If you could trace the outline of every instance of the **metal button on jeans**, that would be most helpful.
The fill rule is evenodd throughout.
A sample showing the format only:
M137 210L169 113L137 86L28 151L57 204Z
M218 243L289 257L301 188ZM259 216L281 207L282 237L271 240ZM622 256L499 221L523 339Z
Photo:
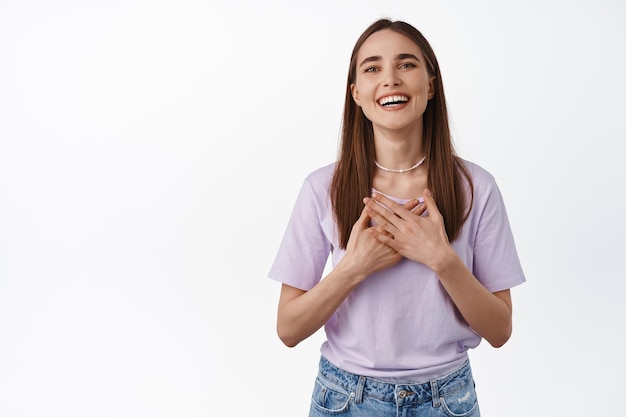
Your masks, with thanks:
M398 397L401 399L405 398L408 394L405 390L402 390L398 392Z

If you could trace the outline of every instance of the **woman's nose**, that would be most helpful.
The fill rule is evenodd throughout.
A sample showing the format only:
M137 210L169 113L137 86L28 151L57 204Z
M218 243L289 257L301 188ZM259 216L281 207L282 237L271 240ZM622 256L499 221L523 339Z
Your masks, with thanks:
M388 71L385 75L385 76L383 80L385 86L393 86L401 84L401 81L395 71Z

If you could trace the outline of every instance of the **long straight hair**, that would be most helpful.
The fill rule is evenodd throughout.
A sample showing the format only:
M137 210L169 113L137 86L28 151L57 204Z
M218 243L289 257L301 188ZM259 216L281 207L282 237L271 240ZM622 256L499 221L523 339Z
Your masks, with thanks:
M372 123L365 116L361 108L354 102L351 92L351 85L356 82L356 59L362 44L374 33L386 29L402 34L412 40L421 50L427 63L429 76L434 77L434 95L429 101L423 116L423 140L428 163L428 188L432 191L438 207L443 216L447 236L451 243L458 235L461 227L467 218L473 202L473 185L469 173L456 154L451 138L442 80L437 59L429 43L417 29L405 22L382 19L375 22L366 29L357 41L352 52L347 83L341 133L341 141L330 192L341 248L346 249L352 227L359 217L364 207L362 201L363 197L371 195L375 168L375 158L374 137ZM470 190L467 197L462 176L466 179ZM470 200L469 205L465 204L468 196Z

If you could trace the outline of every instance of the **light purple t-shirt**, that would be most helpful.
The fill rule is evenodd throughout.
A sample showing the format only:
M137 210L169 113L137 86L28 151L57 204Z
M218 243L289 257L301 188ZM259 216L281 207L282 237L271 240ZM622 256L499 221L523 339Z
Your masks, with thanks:
M446 375L462 366L467 358L467 350L478 346L482 338L471 329L461 316L433 271L425 265L403 258L399 263L387 269L374 273L353 290L325 325L326 339L321 348L321 353L331 362L342 369L357 374L391 381L421 383ZM310 290L321 280L329 254L332 254L332 266L336 265L344 254L339 245L329 192L334 168L333 163L309 174L300 191L276 258L269 274L270 278L303 290ZM458 238L451 244L465 264L485 287L492 292L508 289L525 281L501 195L493 177L486 171L475 164L464 161L471 175L474 187L473 208ZM402 204L407 200L392 198Z

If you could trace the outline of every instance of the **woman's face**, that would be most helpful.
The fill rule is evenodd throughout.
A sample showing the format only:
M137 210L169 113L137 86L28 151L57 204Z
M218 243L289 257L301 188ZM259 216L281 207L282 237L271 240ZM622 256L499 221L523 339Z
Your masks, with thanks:
M405 130L418 126L421 130L422 118L428 101L434 94L434 77L429 76L426 62L420 49L411 39L399 33L386 29L373 34L364 42L359 51L356 62L356 81L351 86L352 97L357 105L361 107L365 115L372 123L375 130Z

